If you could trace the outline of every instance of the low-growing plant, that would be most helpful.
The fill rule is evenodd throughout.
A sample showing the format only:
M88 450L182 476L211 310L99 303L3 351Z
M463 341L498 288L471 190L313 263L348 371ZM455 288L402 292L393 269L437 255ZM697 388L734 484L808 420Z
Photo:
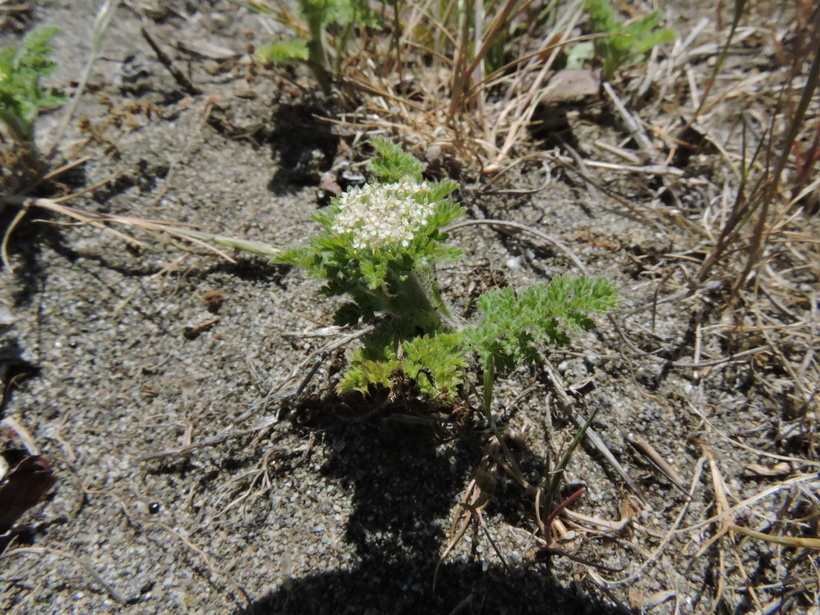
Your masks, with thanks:
M39 79L52 73L57 64L51 58L52 50L48 42L60 31L55 27L44 27L32 31L24 39L22 48L10 46L0 50L0 118L7 127L13 138L20 142L29 143L33 141L34 133L34 122L41 108L59 105L65 102L64 94L56 89L43 87Z
M369 324L372 328L359 348L353 351L337 388L343 400L350 395L367 414L397 403L413 414L422 409L470 408L467 375L475 365L481 373L480 409L494 437L469 486L453 522L450 539L439 564L462 538L473 518L481 522L481 508L492 498L498 470L502 467L535 501L539 528L549 545L552 522L562 509L583 493L582 488L561 503L556 498L564 469L593 418L589 418L541 488L529 482L522 472L493 416L494 376L542 360L540 345L560 346L568 342L571 331L588 331L595 326L588 314L612 309L618 300L615 286L604 278L559 276L547 284L537 284L518 290L509 287L485 292L477 301L481 316L474 323L462 324L445 303L435 278L435 263L460 257L460 251L446 244L448 226L465 211L448 198L458 188L454 181L429 182L423 179L424 165L387 140L373 139L378 154L369 165L379 180L350 190L333 200L328 208L314 216L323 229L305 245L285 252L276 259L302 266L325 283L321 291L324 296L345 296L348 300L337 309L334 320L341 325Z
M661 14L656 11L627 23L621 23L609 0L585 0L584 7L589 16L593 32L607 35L594 40L595 53L602 63L602 80L609 80L620 67L638 60L655 46L675 39L677 35L671 30L666 28L658 29Z
M616 306L616 288L604 278L558 276L550 284L538 284L519 290L508 288L489 291L477 300L482 317L473 324L461 324L442 298L435 276L435 266L438 261L458 259L460 251L446 244L446 227L465 211L448 198L458 188L454 181L428 182L422 178L423 164L387 140L373 139L378 154L370 164L379 181L351 189L334 200L328 208L314 216L324 229L306 245L286 251L277 260L299 265L326 282L321 291L324 296L345 296L348 300L337 309L335 319L339 325L371 324L373 328L360 349L354 351L339 385L339 393L357 391L366 396L391 385L391 377L400 372L415 382L421 394L434 403L449 404L457 395L468 367L476 361L483 373L505 372L539 360L539 344L558 346L568 343L570 331L588 331L595 326L587 314L606 311Z

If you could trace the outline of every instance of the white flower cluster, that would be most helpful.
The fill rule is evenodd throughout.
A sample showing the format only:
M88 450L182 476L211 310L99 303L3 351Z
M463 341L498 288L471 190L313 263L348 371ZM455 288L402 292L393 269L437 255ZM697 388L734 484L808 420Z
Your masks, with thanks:
M425 182L416 183L408 178L397 183L367 185L350 189L339 197L336 203L338 210L330 230L335 234L353 233L353 248L357 251L367 250L372 251L407 248L416 234L426 226L435 209L436 202L420 203L413 196L422 191L430 191L429 185Z

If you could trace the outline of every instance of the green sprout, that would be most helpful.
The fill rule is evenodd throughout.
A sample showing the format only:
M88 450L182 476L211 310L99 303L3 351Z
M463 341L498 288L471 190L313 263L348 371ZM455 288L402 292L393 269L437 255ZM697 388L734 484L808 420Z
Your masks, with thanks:
M378 154L369 165L381 181L350 189L335 199L326 210L314 216L324 229L305 246L288 250L276 259L301 266L326 282L321 291L324 296L345 296L348 300L336 311L335 320L339 325L372 324L373 330L363 339L363 346L351 354L349 365L339 384L339 393L357 391L365 395L379 387L390 387L392 374L403 373L415 382L420 392L431 401L444 404L452 402L465 378L465 370L477 359L484 373L505 372L539 360L538 344L566 345L571 331L587 331L595 327L587 314L615 308L617 297L615 286L603 278L563 276L517 291L510 288L486 293L477 302L483 317L470 326L459 323L442 297L434 275L437 261L458 259L460 251L447 245L446 227L465 212L448 198L458 187L454 181L431 182L423 180L424 165L389 141L375 138L372 142Z
M278 11L255 3L246 4L238 0L231 1L252 11L266 13L277 13L280 21L293 30L297 37L274 42L261 47L257 52L256 59L263 64L269 63L286 65L304 61L311 69L319 85L325 94L330 94L331 74L338 71L346 52L351 35L356 27L380 27L379 17L367 0L298 0L299 16L305 21L303 25L294 20L286 3L276 0ZM329 60L329 48L335 53L335 61L332 69ZM328 28L335 25L336 35L331 38L328 34Z
M25 37L22 49L7 47L0 50L0 119L5 123L15 140L26 143L32 142L34 137L34 122L41 108L63 104L66 100L62 92L51 88L44 88L40 83L41 78L52 73L57 64L50 59L52 51L48 43L60 30L55 27L46 27L34 30Z
M594 32L609 35L595 40L594 45L595 54L599 57L602 63L602 80L609 80L619 67L638 60L655 46L676 39L676 34L668 28L656 29L660 21L660 14L656 11L624 25L617 20L617 15L607 0L585 0L584 10L588 13Z

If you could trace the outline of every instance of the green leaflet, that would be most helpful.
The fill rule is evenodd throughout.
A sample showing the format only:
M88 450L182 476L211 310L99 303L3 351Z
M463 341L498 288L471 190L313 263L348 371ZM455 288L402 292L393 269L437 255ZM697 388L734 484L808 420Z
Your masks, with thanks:
M588 14L594 32L611 35L594 40L594 48L602 63L602 80L609 80L619 67L639 59L656 45L676 39L675 33L669 29L656 30L660 20L660 13L654 12L633 21L625 26L618 21L616 13L607 0L585 0L584 9Z
M376 384L389 388L392 375L400 370L415 381L425 396L442 404L449 403L454 399L463 380L463 371L467 364L462 335L450 332L412 338L401 343L402 353L400 359L395 342L388 342L388 346L380 348L378 342L372 338L365 341L365 346L352 353L351 362L339 386L339 391L343 393L355 390L367 395L369 385Z
M65 102L65 96L59 90L41 87L40 78L51 74L58 64L50 59L52 52L48 42L60 31L55 27L44 27L32 31L24 38L22 50L9 47L0 50L0 119L9 127L15 138L21 141L29 142L33 140L33 123L41 108L56 106Z
M604 278L558 276L548 285L538 284L517 292L511 288L489 291L479 299L478 306L483 314L482 321L464 331L468 345L477 353L485 367L492 360L499 371L509 371L523 364L536 362L539 357L537 344L544 342L553 346L560 346L569 342L567 331L587 331L595 327L594 323L588 318L587 313L604 311L614 308L617 303L617 292L615 286Z
M397 182L406 177L410 177L417 182L421 181L426 165L407 153L399 146L384 138L377 137L372 139L371 143L379 155L370 161L370 169L379 177L380 181L387 183Z
M307 44L303 39L290 39L288 40L278 41L272 44L261 47L256 53L256 60L261 64L266 64L270 63L275 64L285 65L307 60L309 55Z

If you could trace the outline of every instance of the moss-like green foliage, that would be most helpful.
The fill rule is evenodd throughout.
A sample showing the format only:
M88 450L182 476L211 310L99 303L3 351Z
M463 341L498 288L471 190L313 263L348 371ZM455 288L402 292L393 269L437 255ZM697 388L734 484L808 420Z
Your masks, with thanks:
M0 51L0 118L8 127L16 139L23 142L31 142L33 138L33 125L40 108L55 106L65 102L65 96L57 90L40 86L40 79L52 73L57 64L50 59L52 52L49 42L60 30L54 27L44 27L32 31L24 39L22 49L7 47Z
M677 37L671 29L656 29L660 22L660 14L656 11L625 25L619 22L616 14L608 0L586 0L584 6L595 32L611 35L594 40L595 51L602 63L602 79L609 80L619 67L639 59L656 45L673 40Z
M395 339L389 340L387 348L381 346L371 338L365 341L365 346L352 353L350 366L346 371L338 389L343 393L354 390L367 394L369 385L377 383L389 389L394 373L403 373L415 381L421 393L430 399L443 404L451 402L458 392L458 387L463 381L463 371L467 366L463 337L458 333L443 332L433 335L426 335L405 340L401 345L401 353L397 352L398 344Z

